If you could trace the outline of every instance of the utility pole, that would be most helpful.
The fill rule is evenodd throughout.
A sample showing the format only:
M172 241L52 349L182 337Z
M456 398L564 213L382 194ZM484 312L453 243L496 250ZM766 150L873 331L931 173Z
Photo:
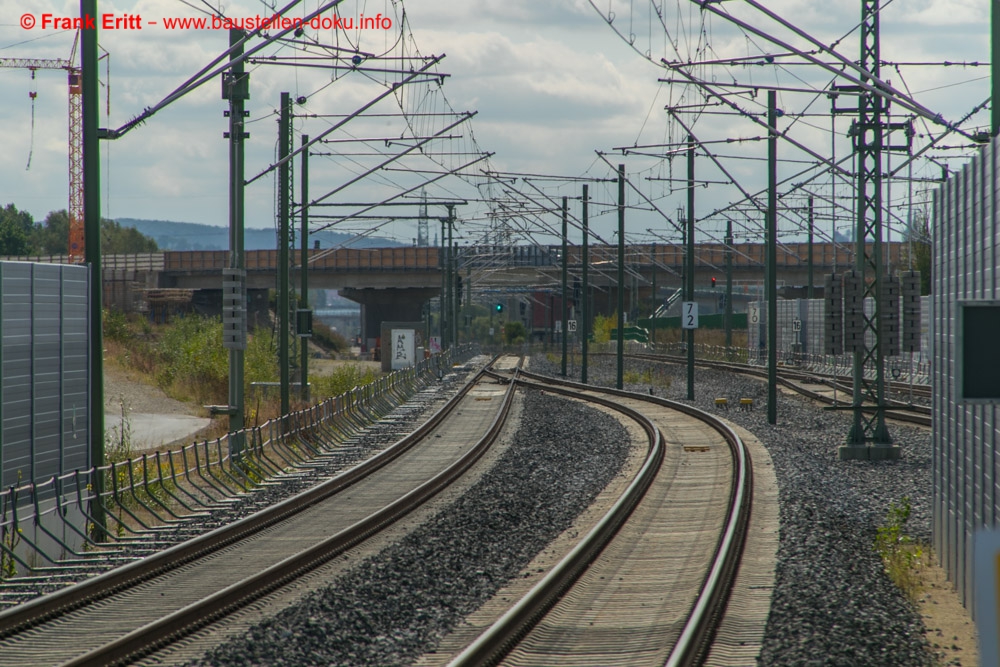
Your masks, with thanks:
M588 184L583 184L582 189L582 283L581 287L582 304L581 319L582 345L581 382L587 383L589 332L589 293L588 270L589 259L588 254L589 242L588 238L589 226L588 199Z
M466 268L466 273L465 288L466 292L465 299L465 305L468 309L472 304L472 297L471 264L467 263ZM466 317L467 341L473 341L472 318L473 316L471 314ZM472 313L473 311L469 310L468 312Z
M449 310L448 314L449 320L449 339L450 345L454 346L458 344L457 307L457 300L455 292L455 280L457 265L457 247L453 240L455 219L454 214L454 205L448 205L448 235L449 255L448 278Z
M425 339L426 348L429 352L430 346L430 341L432 333L431 326L431 306L430 301L427 301L421 309L422 318L424 319Z
M447 241L446 227L447 223L446 219L441 219L441 242L439 259L441 267L442 279L442 286L439 307L439 335L442 352L448 348L448 341L446 320L448 308L448 291L447 287L450 262L449 261L449 245Z
M997 136L1000 132L1000 8L997 1L993 0L991 4L991 109L991 136Z
M448 206L448 216L445 222L445 227L444 244L446 248L445 263L445 301L446 325L444 319L442 326L444 326L447 333L444 337L447 341L447 348L453 344L452 335L453 291L452 256L451 228L452 212L452 207Z
M303 134L301 138L302 151L301 156L301 173L300 178L301 196L300 267L300 277L301 291L299 307L302 317L308 317L306 313L309 308L308 285L308 162L309 151L306 147L309 140L308 135ZM308 381L308 338L306 334L311 335L311 320L308 332L298 330L301 346L300 366L301 370L300 385L302 401L310 402L310 391ZM304 324L297 317L297 325Z
M727 219L725 242L726 246L725 260L726 274L726 299L724 319L725 321L725 343L727 350L727 358L729 358L730 352L732 345L732 317L733 313L732 300L733 289L732 278L732 250L733 246L732 221Z
M777 144L778 134L776 128L776 91L768 90L768 203L766 223L766 250L767 256L765 272L767 307L768 400L767 407L768 424L776 424L777 380L776 376L777 360L777 301L776 284L777 168Z
M776 126L778 119L775 90L768 90L767 95L767 215L766 229L767 259L767 274L765 279L767 295L767 424L776 424L778 420L778 288L777 282L778 240L778 130Z
M562 196L562 235L561 290L561 318L562 322L561 343L561 375L566 378L567 372L568 315L567 298L567 271L568 267L567 246L567 212L568 201L567 196Z
M624 287L625 237L625 164L618 164L618 247L617 290L617 360L616 387L623 390L624 333Z
M453 310L451 314L452 320L452 338L453 344L458 345L459 341L458 333L459 329L459 305L460 295L457 284L457 278L459 274L458 246L457 242L452 242L452 273L453 281L451 285ZM453 232L450 230L450 237Z
M287 158L291 151L291 102L289 93L282 91L281 96L279 127L279 158L282 162L278 175L279 220L278 277L277 312L279 325L279 338L278 342L280 382L280 412L282 416L282 430L287 430L287 416L290 412L289 379L289 294L290 284L289 261L289 242L290 166Z
M652 303L651 326L651 341L655 349L656 339L656 319L658 307L656 276L657 272L656 255L656 244L655 241L652 243L651 254L652 282Z
M814 248L814 197L810 195L808 198L808 238L807 269L807 299L814 299L814 256L813 252Z
M223 345L229 352L228 410L229 414L229 453L233 461L241 459L244 446L245 408L244 383L247 318L244 241L244 194L245 108L244 103L249 97L248 77L241 62L232 66L229 73L223 73L223 98L228 100L229 129L227 133L229 144L229 248L228 266L223 272ZM241 29L231 29L229 33L230 61L237 60L243 53L241 42L245 34Z
M81 30L83 155L84 215L85 238L84 259L90 267L89 361L90 365L89 408L90 430L90 464L93 469L104 465L103 317L102 308L103 275L101 257L100 165L99 145L98 34L96 28ZM103 507L99 501L90 504L94 525L92 533L96 541L105 541L107 537ZM80 0L80 16L97 16L97 0ZM93 497L100 499L104 491L103 474L91 475Z
M886 404L884 366L886 337L883 333L883 319L887 316L882 294L886 280L884 268L882 237L882 170L884 142L883 98L863 89L858 99L858 120L853 129L857 158L857 215L855 241L855 274L861 285L861 303L868 296L874 303L873 317L861 316L861 335L854 343L853 424L839 453L841 459L875 459L898 458L900 448L894 447L885 420ZM873 78L862 75L862 81L868 82L880 77L879 0L862 0L860 67ZM875 375L874 381L865 376L865 367L870 363L874 365ZM872 414L865 414L864 404L876 406ZM866 447L869 442L876 446Z
M687 163L688 178L687 189L688 217L687 224L687 245L686 260L687 268L685 278L686 301L695 302L695 282L694 278L695 268L695 170L695 137L689 133L688 138ZM694 386L695 342L695 328L687 329L687 400L695 400Z

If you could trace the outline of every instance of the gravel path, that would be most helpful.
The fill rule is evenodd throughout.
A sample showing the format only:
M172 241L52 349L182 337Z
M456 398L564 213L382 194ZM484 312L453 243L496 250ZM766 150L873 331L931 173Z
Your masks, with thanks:
M133 373L113 363L106 363L104 369L104 385L103 389L105 409L106 414L121 415L123 402L127 413L148 413L190 415L197 415L203 412L202 407L179 401L170 397L160 388L134 378Z
M528 392L518 432L495 466L455 503L395 545L357 566L335 585L312 594L298 606L284 611L253 629L242 639L223 645L194 664L200 666L307 665L370 666L406 665L432 647L438 639L513 577L581 512L620 469L628 452L628 433L615 419L599 411L565 399Z
M919 541L930 542L931 439L929 431L890 423L890 433L902 447L902 460L895 462L839 462L837 451L850 427L848 413L825 411L797 397L778 393L777 425L766 424L766 385L748 378L706 369L695 369L695 406L718 414L713 399L726 396L732 406L742 397L754 398L754 411L729 410L721 415L753 432L768 447L780 487L780 540L775 588L760 665L922 666L932 664L919 614L885 575L880 558L873 549L877 526L883 525L890 503L909 496L913 511L905 531ZM686 367L635 361L627 363L628 377L645 380L626 388L687 401ZM614 357L604 357L591 363L588 374L592 382L613 385L615 378ZM532 370L558 374L558 365L535 357Z

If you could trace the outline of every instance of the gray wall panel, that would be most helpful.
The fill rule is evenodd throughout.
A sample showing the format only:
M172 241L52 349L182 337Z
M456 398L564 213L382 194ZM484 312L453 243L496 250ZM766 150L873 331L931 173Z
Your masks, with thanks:
M961 333L958 329L959 302L991 301L1000 299L1000 275L996 266L1000 256L996 198L1000 183L997 165L997 145L995 141L937 190L934 196L933 252L932 397L933 424L932 483L932 525L934 546L968 609L975 603L971 574L973 535L980 528L997 526L1000 515L1000 463L996 450L999 443L996 401L960 401L955 372Z
M43 481L49 477L89 466L89 358L88 337L89 269L81 266L0 262L0 452L0 483L7 485L30 481Z

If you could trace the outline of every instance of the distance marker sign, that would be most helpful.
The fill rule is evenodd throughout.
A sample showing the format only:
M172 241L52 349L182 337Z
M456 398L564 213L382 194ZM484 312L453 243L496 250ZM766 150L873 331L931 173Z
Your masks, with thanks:
M682 302L682 314L681 321L683 329L698 329L698 302Z

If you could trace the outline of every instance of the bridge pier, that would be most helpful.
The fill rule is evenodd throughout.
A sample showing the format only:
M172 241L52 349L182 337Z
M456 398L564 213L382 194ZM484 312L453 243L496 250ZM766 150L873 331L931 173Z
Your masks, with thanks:
M430 299L440 295L440 287L386 288L365 288L343 287L338 290L341 296L361 305L361 338L367 349L371 349L380 334L382 321L403 322L416 322L422 320L423 306Z

